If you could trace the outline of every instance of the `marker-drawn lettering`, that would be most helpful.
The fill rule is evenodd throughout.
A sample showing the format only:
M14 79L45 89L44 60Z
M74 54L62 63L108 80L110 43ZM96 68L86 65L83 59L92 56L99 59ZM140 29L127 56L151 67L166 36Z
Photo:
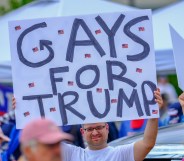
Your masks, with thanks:
M69 91L65 92L61 95L62 94L58 93L59 109L60 111L61 117L63 124L63 125L67 125L68 124L68 120L66 110L70 111L71 112L75 115L79 117L80 119L85 120L86 117L74 109L71 105L75 104L78 101L79 97L78 93L73 91ZM74 98L70 103L66 104L65 103L64 98L68 96L74 96ZM78 108L80 108L79 106Z
M42 23L36 24L28 28L22 32L17 41L17 50L18 56L20 61L27 66L34 68L40 67L50 62L54 57L54 52L52 48L49 46L52 45L52 42L48 40L40 40L40 50L44 50L44 47L46 47L49 52L49 56L46 59L39 62L35 63L29 61L25 58L23 53L22 50L22 44L24 37L28 34L29 34L35 30L42 28L48 27L46 26L48 25L44 22Z
M132 61L140 61L147 57L148 56L150 51L150 47L149 44L139 37L132 32L130 31L131 27L142 21L147 20L149 20L149 17L147 16L140 16L142 17L138 17L133 19L127 23L124 27L124 33L129 37L135 42L142 45L143 47L143 52L140 53L135 55L127 55L127 60Z
M26 100L30 100L28 101L33 100L37 100L38 102L40 113L41 117L45 117L44 106L43 105L43 101L42 100L44 99L51 98L54 96L51 94L46 94L42 95L37 95L23 96L23 98L21 99Z
M95 38L92 33L83 19L75 19L73 23L72 29L71 32L69 41L67 51L66 60L70 62L73 62L74 54L74 50L75 46L88 46L93 45L100 55L101 57L107 54L105 52L102 48L98 42ZM85 33L88 35L89 39L90 40L76 40L77 35L78 31L78 30L80 26L84 29Z
M98 112L98 111L94 104L92 93L91 91L87 91L87 98L90 110L93 115L98 118L103 118L109 113L110 109L110 97L109 92L106 88L105 91L105 98L106 106L104 112L102 114ZM100 108L102 108L101 106Z
M50 74L50 78L51 82L53 95L57 95L56 81L57 82L62 82L63 80L63 78L55 78L54 75L55 73L59 73L68 72L69 71L69 67L67 66L63 67L53 68L49 69Z
M109 42L110 52L110 56L114 58L117 58L114 39L116 33L119 28L125 17L125 15L121 14L116 21L111 29L109 29L109 28L103 19L99 16L98 16L95 18L96 20L106 33L108 36Z

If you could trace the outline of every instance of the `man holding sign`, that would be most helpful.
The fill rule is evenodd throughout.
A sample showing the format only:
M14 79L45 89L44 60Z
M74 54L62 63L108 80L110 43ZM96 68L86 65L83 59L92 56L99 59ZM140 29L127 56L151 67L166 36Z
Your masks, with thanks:
M156 75L155 62L151 21L151 14L150 10L140 10L142 11L109 13L80 16L61 17L16 21L9 22L10 34L10 41L12 57L12 68L14 91L17 103L17 107L15 111L17 128L22 129L30 120L42 117L53 119L58 125L65 125L82 124L94 122L106 122L136 119L144 119L157 118L159 115L159 110L154 100L154 91L156 88Z
M70 141L73 139L71 135L68 134L63 132L60 128L55 125L55 123L47 119L36 119L27 124L23 130L20 136L21 147L23 154L24 158L28 161L62 161L62 153L60 147L60 142L65 141Z
M81 131L88 144L88 149L86 150L64 144L65 161L79 160L110 160L112 154L113 156L111 160L142 160L154 145L156 137L157 131L159 112L156 102L162 105L162 100L160 96L160 91L156 90L156 75L151 18L151 10L138 11L131 12L125 12L109 13L80 16L62 17L17 21L9 22L10 40L12 55L12 67L13 73L14 91L17 102L17 107L15 111L17 122L17 128L23 128L30 120L41 117L53 119L59 125L83 124ZM131 145L113 150L107 146L108 125L103 122L130 120L133 119L149 119L143 140ZM108 151L108 156L103 156L104 152Z
M158 118L148 119L147 125L145 131L143 140L138 141L134 143L127 145L119 146L115 148L108 146L107 143L108 135L109 131L109 127L107 123L102 123L86 124L82 125L81 132L83 136L87 143L88 147L85 149L80 148L72 145L62 144L63 146L64 161L74 161L78 160L83 161L142 161L149 152L153 147L155 143L157 134L158 122ZM159 105L161 107L163 102L159 91L158 89L155 93L156 101Z
M142 161L154 146L155 144L157 134L158 126L158 118L153 118L148 120L147 125L145 131L143 140L138 141L134 143L127 145L119 146L115 148L108 146L107 143L108 135L109 131L109 127L107 123L102 123L86 124L82 125L81 132L86 142L88 147L85 149L76 146L63 143L62 144L63 161L74 161L78 160L83 161ZM158 103L159 107L161 107L163 103L162 97L161 97L159 88L154 93L156 99L154 100ZM13 99L13 107L15 108L16 104L15 99ZM33 134L37 132L31 131L32 135L36 135L35 134ZM183 105L184 103L184 99L180 99L183 100ZM34 122L37 124L36 120ZM30 135L29 133L26 135ZM25 137L28 137L25 135L24 133Z

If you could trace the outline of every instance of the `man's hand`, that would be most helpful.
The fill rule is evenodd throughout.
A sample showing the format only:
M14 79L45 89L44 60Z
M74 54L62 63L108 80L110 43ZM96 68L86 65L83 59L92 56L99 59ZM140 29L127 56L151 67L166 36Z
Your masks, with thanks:
M179 101L182 107L183 113L184 115L184 91L179 97Z
M144 133L144 137L143 140L142 140L135 142L134 147L134 155L135 161L142 161L154 146L156 141L157 134L158 128L158 118L151 118L153 119L148 119L147 125ZM162 107L163 103L163 101L160 93L160 89L157 88L156 91L154 91L155 100L158 104L160 108Z
M160 109L163 105L163 100L161 96L160 89L158 87L156 91L154 91L155 100L158 104ZM183 101L183 103L184 103L184 102Z
M12 107L15 111L16 105L16 100L14 96L12 98Z

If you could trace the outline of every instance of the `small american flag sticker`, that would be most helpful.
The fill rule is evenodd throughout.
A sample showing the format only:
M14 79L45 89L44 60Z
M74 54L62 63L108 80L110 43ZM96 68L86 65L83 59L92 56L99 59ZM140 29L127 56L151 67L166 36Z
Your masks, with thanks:
M19 26L15 26L15 29L16 31L21 29L21 28L20 24Z
M139 31L145 31L145 28L143 27L139 27Z
M128 48L128 44L122 44L122 48Z
M152 110L152 114L158 114L158 110Z
M85 58L91 58L91 54L85 54Z
M119 101L116 99L111 99L111 103L117 103Z
M100 34L101 32L100 28L99 30L96 30L95 32L96 34Z
M64 34L64 30L58 30L58 34Z
M140 68L136 68L136 72L141 73L142 73L142 69Z
M28 111L24 113L24 117L26 117L30 115L30 113Z
M98 88L97 87L96 92L101 93L102 93L102 88Z
M50 112L55 112L56 110L56 108L55 107L51 107L50 110Z
M74 84L74 82L72 81L68 81L68 86L73 86Z
M32 52L37 52L39 50L38 47L36 47L32 49L34 51Z
M34 82L28 84L29 88L31 88L35 86Z

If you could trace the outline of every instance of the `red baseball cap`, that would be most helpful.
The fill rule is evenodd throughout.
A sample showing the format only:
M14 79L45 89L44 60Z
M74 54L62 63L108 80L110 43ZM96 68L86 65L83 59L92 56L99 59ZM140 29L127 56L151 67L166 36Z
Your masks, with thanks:
M25 143L30 142L28 141L35 140L39 142L39 143L48 144L53 144L63 140L73 140L73 137L69 134L65 133L58 127L57 126L53 121L46 119L37 119L33 121L32 121L26 125L22 131L20 138L20 142L24 144Z

